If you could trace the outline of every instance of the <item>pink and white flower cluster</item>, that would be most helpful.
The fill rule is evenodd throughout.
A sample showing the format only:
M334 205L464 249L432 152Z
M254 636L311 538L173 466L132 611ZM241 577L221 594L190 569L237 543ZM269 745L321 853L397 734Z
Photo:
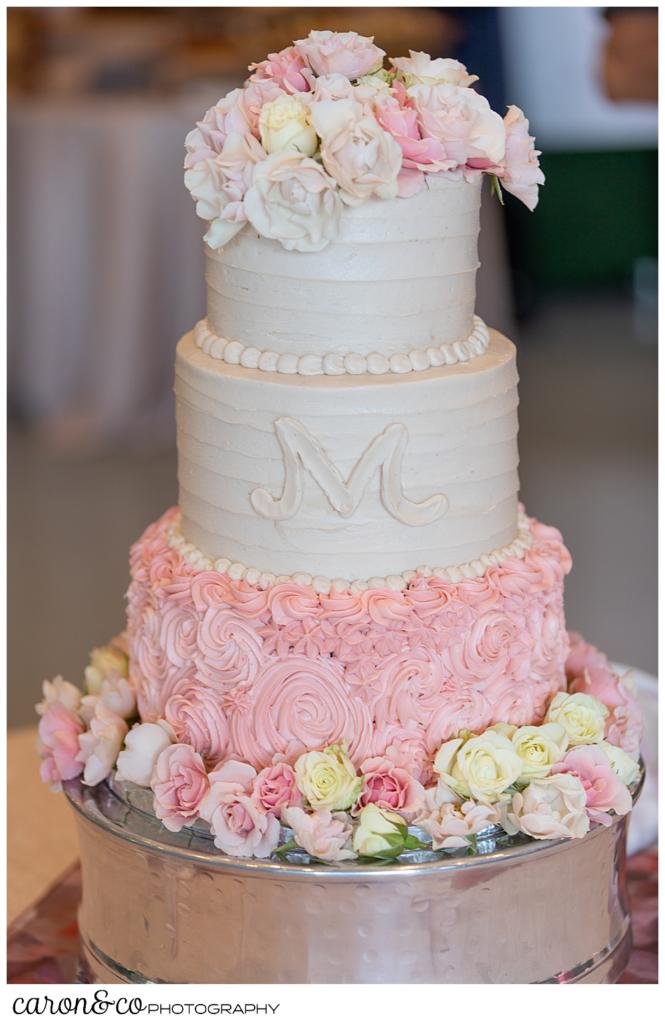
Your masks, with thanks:
M347 739L351 758L358 768L366 759L386 757L404 767L420 781L426 783L433 755L442 743L466 729L478 732L499 721L519 726L541 721L551 697L565 686L564 664L569 645L563 614L563 580L571 561L557 531L531 520L532 545L523 557L505 560L481 577L454 583L433 577L416 577L405 590L372 589L359 593L334 591L326 596L292 580L261 588L214 570L195 570L170 547L167 536L178 510L172 510L147 529L132 550L128 613L128 636L132 682L136 688L140 717L145 721L167 720L180 742L190 743L210 766L230 757L250 764L258 771L272 764L275 754L291 764L302 753Z
M575 636L568 665L572 683L552 698L540 723L517 726L503 721L477 732L466 730L439 745L425 774L435 783L426 787L418 773L408 744L394 743L386 755L365 757L356 768L347 740L286 757L274 752L270 763L260 771L236 756L216 758L222 746L211 703L187 705L179 700L170 720L137 721L127 730L136 710L132 687L111 660L126 657L114 647L93 652L101 671L95 683L98 693L86 695L60 677L44 684L44 700L39 706L43 780L58 785L81 775L88 786L101 782L115 767L118 780L152 788L154 812L168 830L177 831L200 820L206 823L217 847L230 856L262 858L299 848L315 859L334 862L361 857L392 859L413 848L450 851L474 849L478 834L493 826L536 839L582 838L593 823L609 825L613 814L626 815L633 805L629 787L638 781L641 769L630 751L606 739L616 727L617 703L610 707L591 692L595 684L612 701L618 695L627 700L625 682L612 675L604 656ZM632 742L640 729L639 710L633 696L629 712L633 728L619 731L615 739ZM283 839L282 826L291 829L292 838Z
M186 138L185 182L197 205L197 214L210 224L204 240L213 249L220 248L249 222L260 235L278 240L287 250L319 251L337 236L343 204L353 205L375 198L408 197L424 187L426 173L473 179L483 172L494 175L531 210L538 201L538 186L545 183L527 121L520 109L511 105L503 119L473 87L477 78L455 59L431 59L428 54L411 51L409 58L390 58L385 68L385 53L369 38L350 32L312 31L308 37L250 67L251 77L212 107Z

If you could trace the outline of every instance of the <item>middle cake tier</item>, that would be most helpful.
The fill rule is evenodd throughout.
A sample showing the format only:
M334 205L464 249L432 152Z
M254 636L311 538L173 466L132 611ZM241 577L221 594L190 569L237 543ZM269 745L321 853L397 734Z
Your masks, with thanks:
M183 538L210 559L222 559L237 572L249 570L251 576L304 574L323 581L367 581L371 585L421 567L426 574L469 565L476 574L483 570L480 560L513 544L518 532L517 376L513 343L494 331L485 352L470 361L402 374L324 376L283 375L228 364L199 349L192 332L182 339L177 349L176 376L180 500Z

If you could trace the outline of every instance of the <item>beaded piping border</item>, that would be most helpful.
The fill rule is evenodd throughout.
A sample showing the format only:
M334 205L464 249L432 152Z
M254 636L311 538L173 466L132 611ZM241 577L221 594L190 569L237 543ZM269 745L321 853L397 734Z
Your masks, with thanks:
M289 375L315 376L324 375L333 376L366 374L381 375L390 373L403 374L469 361L484 354L488 347L490 338L488 327L480 317L474 315L472 332L466 340L389 356L376 352L366 355L351 353L344 355L329 353L324 355L310 354L299 356L289 353L278 354L269 350L262 351L255 347L247 347L237 341L231 341L212 333L206 319L197 322L193 332L196 345L209 356L227 363L261 371Z
M182 532L180 514L170 526L167 537L168 543L191 567L201 571L216 570L236 580L243 580L264 590L277 583L292 582L305 586L311 586L318 594L341 593L360 593L369 589L387 589L398 591L406 589L411 581L418 577L423 578L435 577L454 584L466 579L474 579L484 576L488 569L509 558L523 558L533 541L527 517L522 512L518 516L518 531L514 540L509 544L469 562L453 566L441 567L420 566L415 570L383 577L374 577L349 581L341 578L330 579L324 576L313 576L304 572L282 575L264 572L226 558L210 559L193 544L187 541Z

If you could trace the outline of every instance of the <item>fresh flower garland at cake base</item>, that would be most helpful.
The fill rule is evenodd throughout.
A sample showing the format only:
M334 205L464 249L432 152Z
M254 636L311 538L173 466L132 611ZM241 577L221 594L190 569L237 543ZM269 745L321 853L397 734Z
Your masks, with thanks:
M493 827L510 836L521 834L537 840L582 838L593 824L610 825L613 815L626 815L632 808L631 788L640 780L639 749L643 721L629 681L614 674L605 656L573 633L566 668L568 687L554 696L541 723L521 726L496 723L479 734L465 732L443 743L434 757L428 786L386 757L367 758L356 767L342 742L302 753L291 763L281 759L260 771L233 758L212 766L192 744L179 741L169 721L137 722L135 691L127 680L128 662L122 636L107 647L95 649L85 673L85 693L61 677L45 682L38 710L42 779L54 788L81 775L84 785L95 786L115 771L116 780L152 789L154 813L168 830L176 832L201 820L207 824L216 847L228 856L266 858L300 849L316 861L333 862L361 859L392 860L411 850L475 852L478 835ZM280 844L283 826L291 830L293 838ZM208 735L205 749L215 749Z
M526 118L520 109L511 105L503 119L472 86L477 80L460 62L411 51L408 58L389 58L389 67L384 66L385 53L371 39L352 32L311 31L308 37L250 67L251 76L209 110L186 138L185 183L197 205L197 214L210 225L204 239L210 248L219 249L248 224L262 236L278 241L286 250L320 251L338 236L342 209L371 200L412 196L425 186L425 174L472 181L484 173L492 176L494 190L501 198L501 185L533 210L544 178Z

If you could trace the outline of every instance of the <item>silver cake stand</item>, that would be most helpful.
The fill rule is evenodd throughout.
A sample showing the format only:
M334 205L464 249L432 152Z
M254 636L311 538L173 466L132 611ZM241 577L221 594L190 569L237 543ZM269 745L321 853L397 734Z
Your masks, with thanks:
M291 855L291 862L243 860L222 855L214 849L209 835L195 827L172 835L133 793L103 784L91 789L73 781L64 787L78 824L82 870L82 901L79 912L83 981L114 983L605 983L614 982L627 963L631 939L625 880L627 818L616 818L610 827L594 827L584 839L502 844L493 829L479 839L477 854L460 857L428 852L411 854L407 863L334 865L310 864L304 855Z

